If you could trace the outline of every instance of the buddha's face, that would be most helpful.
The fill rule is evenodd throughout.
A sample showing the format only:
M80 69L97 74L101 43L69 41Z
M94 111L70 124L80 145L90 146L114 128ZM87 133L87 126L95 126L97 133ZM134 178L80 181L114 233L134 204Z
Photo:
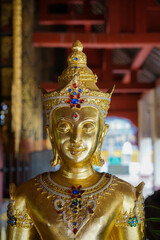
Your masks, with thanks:
M54 137L54 143L63 162L70 161L74 163L78 163L86 161L91 158L96 149L99 137L101 133L101 119L99 111L93 107L82 107L81 110L72 109L68 107L64 107L62 108L58 108L52 113L51 126L51 133Z

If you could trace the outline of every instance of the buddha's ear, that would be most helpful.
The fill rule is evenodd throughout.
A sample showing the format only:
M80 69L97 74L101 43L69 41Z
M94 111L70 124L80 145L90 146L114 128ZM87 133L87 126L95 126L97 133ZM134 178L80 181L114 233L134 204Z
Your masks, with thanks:
M52 144L53 140L53 136L51 135L49 125L46 125L45 127L48 135L51 142Z
M108 124L105 124L102 134L102 144L103 142L103 141L107 133L109 126Z

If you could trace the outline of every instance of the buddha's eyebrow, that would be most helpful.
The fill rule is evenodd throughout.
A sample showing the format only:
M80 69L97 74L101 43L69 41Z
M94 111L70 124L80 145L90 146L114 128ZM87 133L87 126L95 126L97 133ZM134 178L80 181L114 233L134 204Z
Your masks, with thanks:
M89 118L87 119L86 119L80 122L80 125L82 125L86 123L91 123L95 125L96 123L97 122Z
M72 121L70 119L66 118L61 118L56 121L56 125L57 125L62 122L66 122L71 124L72 125L73 125Z

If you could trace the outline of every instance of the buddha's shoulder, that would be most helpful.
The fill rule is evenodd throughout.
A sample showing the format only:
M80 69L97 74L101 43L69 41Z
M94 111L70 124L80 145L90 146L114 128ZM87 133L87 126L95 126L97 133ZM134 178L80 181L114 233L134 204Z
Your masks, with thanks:
M116 192L123 196L124 200L131 201L136 201L142 194L143 189L144 185L144 182L142 182L137 186L135 187L131 184L126 181L123 180L115 176L108 174L108 176L111 180L111 185L113 185L113 188L115 191Z
M18 205L23 204L28 200L32 198L36 198L37 193L37 189L36 184L42 176L48 175L47 174L46 172L35 177L20 185L18 187L13 183L10 184L10 198Z

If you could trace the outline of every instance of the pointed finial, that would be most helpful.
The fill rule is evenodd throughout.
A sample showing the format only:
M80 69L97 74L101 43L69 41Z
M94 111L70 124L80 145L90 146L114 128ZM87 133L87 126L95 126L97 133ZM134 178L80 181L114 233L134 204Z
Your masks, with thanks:
M73 43L72 47L72 51L78 51L82 52L83 50L83 46L79 40L77 40Z
M82 43L78 40L77 40L73 43L72 47L72 51L70 55L69 55L67 60L68 62L68 66L71 66L76 67L77 70L80 66L84 65L82 66L85 67L87 63L87 59L86 55L81 51L83 51L83 47Z

